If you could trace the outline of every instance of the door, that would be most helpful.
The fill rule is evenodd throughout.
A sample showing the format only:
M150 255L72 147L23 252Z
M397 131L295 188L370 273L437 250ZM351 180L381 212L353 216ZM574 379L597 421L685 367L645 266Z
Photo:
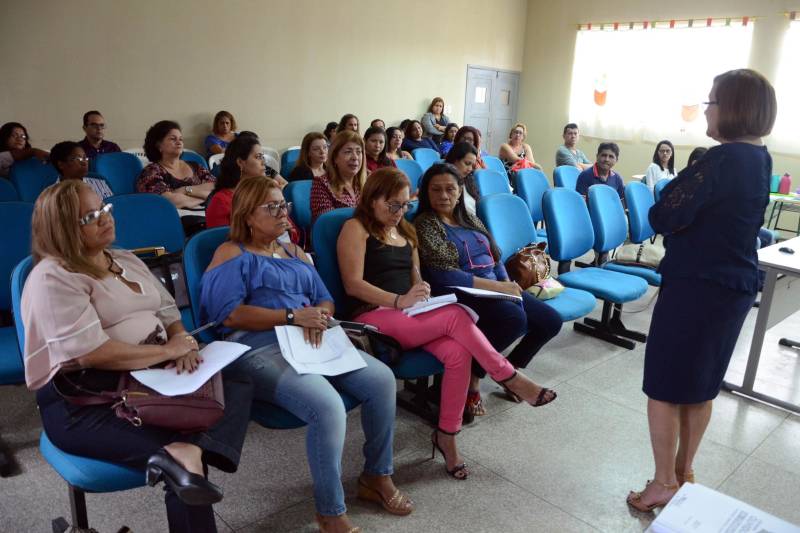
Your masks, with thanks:
M492 155L497 155L500 145L507 141L509 131L516 120L518 99L519 73L495 70L485 68L468 66L465 102L464 123L479 129L482 134L482 149Z

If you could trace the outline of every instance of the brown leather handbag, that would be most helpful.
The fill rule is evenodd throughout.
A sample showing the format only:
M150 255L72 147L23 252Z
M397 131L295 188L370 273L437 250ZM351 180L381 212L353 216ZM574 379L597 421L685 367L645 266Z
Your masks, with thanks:
M524 291L531 286L550 277L551 268L550 265L550 259L544 251L547 245L544 241L539 243L532 243L524 247L508 259L505 264L506 269L511 279L517 283Z

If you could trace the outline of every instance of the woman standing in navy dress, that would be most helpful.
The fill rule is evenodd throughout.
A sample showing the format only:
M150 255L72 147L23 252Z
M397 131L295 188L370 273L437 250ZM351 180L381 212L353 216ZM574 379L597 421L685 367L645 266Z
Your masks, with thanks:
M777 107L774 89L763 76L753 70L739 69L716 76L706 105L707 135L721 144L710 149L695 165L685 169L662 191L659 202L650 209L649 219L656 232L663 234L666 254L660 266L662 286L653 314L645 356L643 391L648 397L649 428L655 463L655 475L642 492L630 492L627 502L642 512L667 504L682 483L694 481L692 463L711 416L712 401L718 394L744 320L755 299L758 287L756 239L768 201L772 160L761 139L770 133L775 120Z

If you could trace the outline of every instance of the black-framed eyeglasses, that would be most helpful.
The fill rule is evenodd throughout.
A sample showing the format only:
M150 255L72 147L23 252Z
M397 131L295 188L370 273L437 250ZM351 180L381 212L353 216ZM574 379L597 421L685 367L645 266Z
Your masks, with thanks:
M402 210L407 213L411 206L411 202L397 203L399 202L385 202L391 214L395 214Z
M285 210L288 216L291 212L292 206L292 202L273 202L269 203L258 206L265 210L270 216L274 217L278 217L280 214L280 212Z
M100 219L102 215L110 215L113 210L113 204L109 203L105 203L100 209L87 213L86 215L79 219L79 225L82 226L90 225L96 223Z
M102 130L106 128L106 125L102 123L90 123L86 126L97 129Z

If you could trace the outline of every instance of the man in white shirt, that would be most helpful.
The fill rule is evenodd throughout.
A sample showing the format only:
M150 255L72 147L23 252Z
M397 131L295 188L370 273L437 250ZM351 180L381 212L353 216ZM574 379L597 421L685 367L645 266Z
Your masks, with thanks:
M591 167L591 163L584 153L576 147L579 136L578 126L574 123L569 123L564 128L562 136L565 143L558 148L556 155L556 166L568 165L578 167L581 171Z

